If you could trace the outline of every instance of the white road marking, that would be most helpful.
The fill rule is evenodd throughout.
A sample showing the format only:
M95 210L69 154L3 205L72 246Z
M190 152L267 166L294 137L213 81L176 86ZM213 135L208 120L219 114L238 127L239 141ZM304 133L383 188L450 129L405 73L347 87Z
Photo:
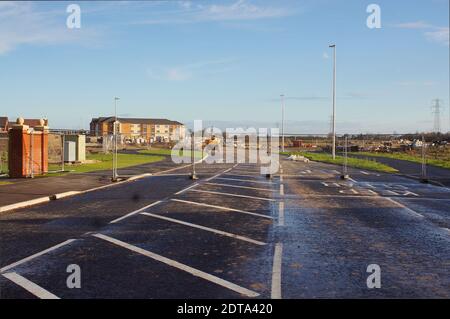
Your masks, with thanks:
M263 176L262 174L259 174L261 173L251 175L247 174L237 174L230 172L227 173L223 175L229 176L246 177L255 177L255 178Z
M231 171L232 168L228 168L230 169L226 169L226 170L215 175L205 180L208 181L209 181L213 179L217 178L222 175L230 171Z
M275 246L273 262L272 277L271 298L274 299L280 299L282 298L281 291L281 281L282 251L283 247L282 243L277 243Z
M280 190L279 188L280 196L284 196L284 184L280 184Z
M228 196L238 197L245 198L255 199L259 200L272 201L276 201L275 199L258 197L252 196L229 193L209 191L194 189L189 190L192 192L199 192L213 194Z
M313 172L310 170L306 170L307 173L311 174Z
M57 249L70 243L76 240L77 239L70 239L63 242L48 248L44 250L22 259L9 265L5 266L4 267L0 269L0 272L4 272L17 266L24 263L29 261L35 258Z
M284 202L280 201L279 204L279 208L278 213L279 211L278 220L278 226L284 226Z
M219 186L232 187L237 188L248 189L262 191L268 191L272 192L272 189L268 189L252 187L236 185L225 184L219 183L206 182L203 184L208 185Z
M353 182L356 183L357 183L357 181L350 177L347 179Z
M256 292L237 285L210 274L181 263L176 261L143 249L133 245L131 245L111 237L100 234L96 234L92 236L94 236L98 238L109 242L116 245L127 249L143 255L160 262L191 274L197 277L201 278L219 285L226 288L244 295L250 297L256 297L260 294Z
M173 201L185 203L190 204L207 207L216 208L222 210L237 212L247 214L265 218L272 219L273 219L273 217L247 211L236 209L231 208L222 206L206 204L204 203L190 201L177 199L171 199L171 201Z
M370 193L375 194L373 195L377 195L379 194L374 191L370 189L366 190Z
M284 179L283 175L280 175L279 179L280 177L280 182L283 182L283 178Z
M340 172L336 170L331 170L331 172L333 172L337 174L340 174Z
M35 296L41 299L60 299L60 298L53 294L36 284L15 272L10 272L2 274L2 275L13 282L19 286L23 288Z
M370 175L370 173L363 171L359 171L363 174L366 175Z
M109 223L110 224L116 223L122 220L132 216L141 212L146 209L159 204L163 201L157 201L151 204L134 211L123 216L114 220Z
M258 245L266 245L266 243L259 241L243 236L223 231L216 229L203 226L175 219L159 215L149 213L145 212L142 212L141 215L149 216L152 217L183 225L203 230L218 234L224 236L233 238L252 243Z
M404 209L412 215L420 218L424 218L424 216L419 213L418 213L410 208L396 201L389 197L382 197L384 198L395 204L399 207L403 208Z
M199 185L200 184L196 183L192 185L174 194L177 195L184 193L186 191Z
M219 177L216 179L227 180L233 181L248 182L252 183L269 184L275 184L272 182L263 181L259 181L244 179L239 179L231 178Z

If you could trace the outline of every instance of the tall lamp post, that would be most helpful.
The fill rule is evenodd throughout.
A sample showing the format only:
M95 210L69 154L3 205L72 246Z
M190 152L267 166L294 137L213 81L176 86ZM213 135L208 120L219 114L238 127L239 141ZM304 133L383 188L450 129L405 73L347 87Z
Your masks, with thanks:
M281 97L282 121L281 125L282 143L282 152L286 151L285 150L285 146L284 131L284 107L285 109L284 100L284 95L282 94L279 96Z
M118 176L117 171L117 164L118 160L117 155L118 150L117 139L117 128L118 124L117 117L117 101L121 98L117 97L114 97L114 113L113 134L113 141L114 145L113 154L113 174L112 179L113 181L117 181Z
M333 106L332 121L332 156L334 160L336 156L336 46L337 45L333 44L328 47L333 48L333 77L332 102Z

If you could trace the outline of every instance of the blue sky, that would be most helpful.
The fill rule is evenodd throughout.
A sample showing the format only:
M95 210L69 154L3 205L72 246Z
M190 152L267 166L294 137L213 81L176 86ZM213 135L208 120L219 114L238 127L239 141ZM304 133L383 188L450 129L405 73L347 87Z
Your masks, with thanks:
M269 123L276 125L280 117L280 94L286 94L287 131L324 133L328 130L331 111L331 89L332 53L327 45L337 43L337 132L387 132L428 131L432 129L431 99L442 98L445 108L442 123L444 129L449 131L449 0L381 1L341 0L271 1L232 0L228 1L185 1L153 2L147 1L75 2L0 2L0 115L31 117L48 117L52 128L87 128L91 117L109 115L113 113L113 96L120 96L119 115L134 117L163 117L187 122L193 119ZM66 28L66 7L71 3L78 3L81 8L81 29ZM381 29L368 29L366 8L372 2L381 7Z

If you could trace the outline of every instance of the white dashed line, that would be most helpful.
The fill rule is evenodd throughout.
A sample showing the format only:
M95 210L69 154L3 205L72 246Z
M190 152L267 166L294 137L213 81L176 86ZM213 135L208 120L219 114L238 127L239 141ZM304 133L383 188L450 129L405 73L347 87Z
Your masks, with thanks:
M274 254L273 262L272 277L271 298L274 299L280 299L282 298L281 291L281 281L282 251L283 247L282 243L277 243L275 247Z
M171 201L174 201L184 203L201 206L214 208L227 211L230 211L242 213L252 215L269 219L274 219L270 216L268 216L261 214L255 213L247 211L221 206L208 204L197 202L190 201L177 199L171 199Z
M284 196L284 184L280 184L279 193L280 191L280 196Z
M236 197L247 198L260 200L271 201L276 201L275 199L258 197L252 196L229 193L209 191L194 189L189 190L192 192L197 192L213 194L220 195Z
M278 213L279 211L278 220L278 226L284 226L284 202L280 201L282 202L279 202L279 208Z
M116 223L122 220L132 216L141 212L146 209L159 204L163 201L157 201L151 204L134 211L121 217L114 220L109 223L110 224Z
M4 272L17 266L24 263L29 261L35 258L57 249L70 243L76 240L77 239L70 239L63 242L39 252L32 255L28 257L22 259L18 261L4 267L0 269L0 272Z
M18 274L14 272L3 273L2 275L13 282L19 286L23 288L35 296L41 299L61 299L38 285Z
M218 234L224 236L233 238L252 243L258 245L266 245L266 243L259 241L243 236L227 232L212 228L199 225L167 217L159 215L149 213L145 212L142 212L141 215L149 216L152 217L183 225L203 230Z
M96 234L92 235L98 238L109 242L118 246L122 247L140 254L170 266L186 272L198 277L214 283L231 290L249 297L256 297L260 294L256 292L237 285L210 274L181 263L176 261L143 249L133 245L131 245L111 237L100 234Z

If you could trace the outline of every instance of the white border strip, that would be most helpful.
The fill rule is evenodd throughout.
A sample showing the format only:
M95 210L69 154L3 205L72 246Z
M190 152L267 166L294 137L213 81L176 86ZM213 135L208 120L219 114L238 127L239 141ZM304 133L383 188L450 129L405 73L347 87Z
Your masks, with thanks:
M273 261L272 276L271 298L274 299L280 299L282 298L281 293L281 277L282 255L282 251L283 247L282 243L277 243L275 246Z
M108 236L100 234L94 234L93 236L98 238L109 242L118 246L122 247L158 261L170 266L186 272L198 277L214 283L221 286L231 290L239 293L248 297L256 297L260 294L256 292L237 285L210 274L181 263L176 261L132 245L126 243Z

